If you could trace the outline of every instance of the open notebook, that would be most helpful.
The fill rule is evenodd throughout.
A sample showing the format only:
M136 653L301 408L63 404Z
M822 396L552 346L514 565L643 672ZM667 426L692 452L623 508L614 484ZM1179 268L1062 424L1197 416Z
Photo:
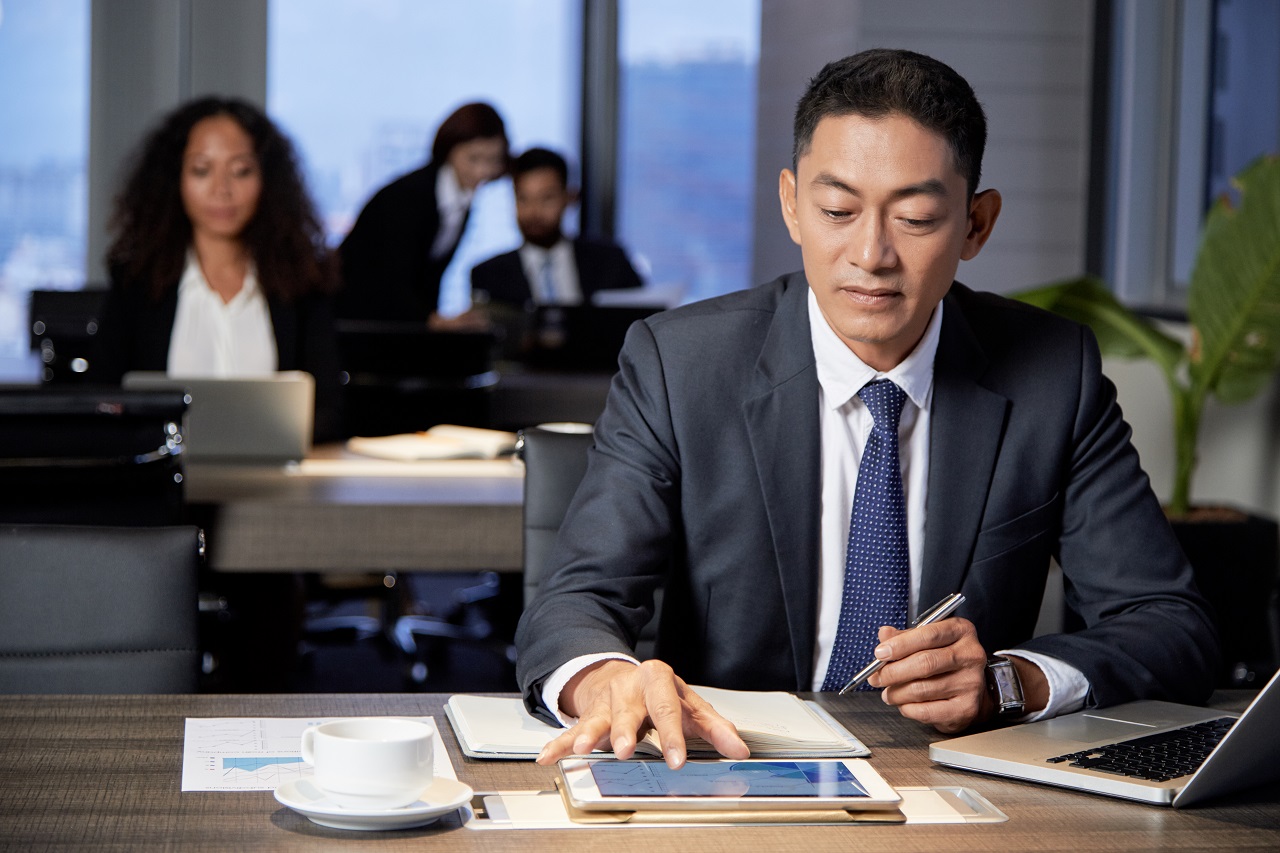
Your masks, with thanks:
M817 704L784 692L735 691L694 685L694 690L737 726L753 757L791 758L862 757L871 754L867 747ZM466 755L476 758L534 759L545 744L562 732L528 715L520 699L459 694L449 698L444 710ZM715 757L719 755L705 742L693 737L686 742L690 757ZM652 731L637 746L636 755L661 756L661 750Z

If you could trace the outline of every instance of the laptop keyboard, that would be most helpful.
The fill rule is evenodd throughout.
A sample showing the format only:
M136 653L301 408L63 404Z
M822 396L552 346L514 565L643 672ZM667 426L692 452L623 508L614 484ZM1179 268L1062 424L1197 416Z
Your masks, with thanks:
M1050 763L1069 762L1067 766L1091 769L1156 782L1162 782L1193 773L1218 744L1237 720L1232 717L1225 717L1166 732L1141 737L1046 759Z

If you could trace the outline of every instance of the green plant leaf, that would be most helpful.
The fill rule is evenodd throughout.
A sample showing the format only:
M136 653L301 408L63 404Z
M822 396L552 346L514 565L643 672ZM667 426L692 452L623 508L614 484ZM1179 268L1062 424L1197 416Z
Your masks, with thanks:
M1208 214L1188 290L1188 316L1199 340L1189 366L1192 384L1205 388L1226 403L1247 401L1272 379L1280 362L1280 156L1258 158L1234 178L1240 196L1235 205L1227 198L1219 199Z
M1186 353L1181 342L1161 331L1152 321L1120 303L1101 281L1090 276L1056 283L1016 294L1015 298L1089 326L1097 338L1101 352L1107 356L1127 358L1147 357L1153 359L1171 380Z

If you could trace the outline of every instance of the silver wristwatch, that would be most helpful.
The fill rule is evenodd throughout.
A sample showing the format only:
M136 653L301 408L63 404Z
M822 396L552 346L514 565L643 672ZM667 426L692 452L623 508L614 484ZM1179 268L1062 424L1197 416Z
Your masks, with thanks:
M990 657L986 666L987 688L996 704L998 717L1014 717L1024 714L1025 702L1021 682L1013 663L1008 658L998 657Z

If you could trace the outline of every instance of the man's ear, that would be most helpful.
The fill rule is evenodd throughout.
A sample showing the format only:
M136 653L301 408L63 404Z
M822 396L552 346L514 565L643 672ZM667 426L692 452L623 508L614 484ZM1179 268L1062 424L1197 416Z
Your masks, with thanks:
M580 193L578 189L574 188L566 189L566 194L567 206L572 206L578 202L580 198Z
M780 171L779 184L779 194L782 216L793 242L800 246L801 241L798 223L797 204L797 185L795 173L788 169L784 169Z
M977 256L991 234L1002 207L1002 199L1000 193L993 188L975 194L970 206L969 228L961 254L961 260L969 260Z

